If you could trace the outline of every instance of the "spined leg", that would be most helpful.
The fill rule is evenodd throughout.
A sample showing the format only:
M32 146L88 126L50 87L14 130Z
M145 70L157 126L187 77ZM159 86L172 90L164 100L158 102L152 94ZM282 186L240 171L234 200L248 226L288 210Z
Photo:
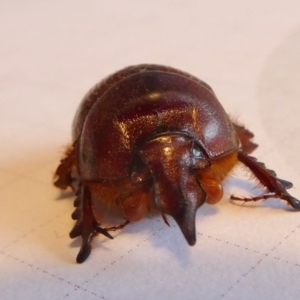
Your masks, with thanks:
M79 188L77 197L74 203L75 206L77 206L72 216L73 219L77 220L77 221L70 233L70 238L75 238L81 235L82 239L82 243L81 248L77 256L76 261L80 263L84 262L90 254L91 250L91 244L93 237L100 233L111 239L114 239L107 231L107 230L100 227L94 217L91 205L91 194L88 188L84 186L80 186Z
M66 189L70 186L73 190L72 182L73 184L74 178L72 178L72 170L75 164L75 142L71 147L66 153L66 157L62 159L55 173L56 180L54 183L55 186L61 189Z
M233 123L236 133L241 143L241 147L243 151L244 152L248 154L249 154L255 150L255 149L259 146L251 141L251 140L254 136L254 134L248 130L243 126Z
M91 194L89 188L83 185L78 188L77 197L74 202L74 205L76 208L72 215L72 218L77 221L70 233L70 237L73 238L80 236L82 237L82 243L81 248L77 256L76 260L78 263L82 263L87 259L91 252L91 243L94 237L100 233L109 238L112 239L114 238L107 232L110 231L114 231L122 229L130 222L127 219L122 225L106 228L101 228L95 218L93 212L92 207Z
M235 200L250 201L255 201L262 200L270 198L279 198L285 200L295 209L300 210L300 201L289 194L286 189L293 187L292 183L278 178L276 177L276 173L272 170L267 169L263 163L257 161L257 159L246 154L242 152L238 152L238 159L249 168L258 179L262 185L266 187L269 190L270 194L265 194L257 197L249 198L242 198L231 196L231 199Z

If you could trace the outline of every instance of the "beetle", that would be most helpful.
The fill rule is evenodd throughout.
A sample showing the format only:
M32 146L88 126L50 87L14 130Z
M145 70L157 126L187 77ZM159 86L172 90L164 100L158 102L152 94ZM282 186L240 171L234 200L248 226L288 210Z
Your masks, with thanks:
M89 91L80 104L74 120L72 134L73 144L68 148L55 173L56 180L54 184L61 189L72 188L76 196L74 204L76 208L72 216L76 223L70 233L71 238L82 236L82 245L77 257L78 264L84 262L90 254L92 238L100 233L109 238L113 238L109 232L123 228L130 222L136 222L153 213L160 213L164 221L168 224L166 215L173 217L190 246L196 243L195 215L198 208L205 203L214 204L220 201L223 195L222 181L239 161L248 167L268 192L258 197L242 198L231 196L232 200L255 201L271 198L281 198L296 210L300 210L300 201L290 195L286 190L292 187L292 183L278 178L275 172L266 168L264 164L248 155L258 146L252 142L253 134L244 127L232 122L209 85L189 74L173 68L159 65L144 64L125 68L106 78ZM100 227L109 215L126 221L120 225L111 227Z

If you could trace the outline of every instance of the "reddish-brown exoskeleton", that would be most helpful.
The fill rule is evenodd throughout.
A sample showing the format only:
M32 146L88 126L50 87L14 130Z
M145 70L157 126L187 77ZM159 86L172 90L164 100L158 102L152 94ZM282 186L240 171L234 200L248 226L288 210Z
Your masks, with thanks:
M71 238L82 236L82 246L76 261L81 263L90 255L92 238L100 233L109 238L113 238L109 232L123 227L129 223L140 220L149 213L161 212L164 221L168 224L165 214L173 216L190 246L196 243L195 216L197 209L204 203L214 204L221 200L223 194L222 181L239 161L248 167L269 192L258 197L240 199L232 196L234 200L252 201L271 198L280 198L286 200L294 209L300 209L300 202L285 190L293 186L290 182L277 178L275 172L267 169L253 157L247 156L258 146L251 142L253 134L243 127L232 122L220 104L211 88L204 82L188 74L173 68L155 65L139 65L124 69L112 75L94 87L84 98L77 112L73 126L73 144L57 168L55 185L61 189L72 188L77 196L75 203L76 209L71 217L77 221L70 234ZM126 220L122 225L106 228L100 227L107 215L117 216ZM96 209L96 203L101 204L102 209Z

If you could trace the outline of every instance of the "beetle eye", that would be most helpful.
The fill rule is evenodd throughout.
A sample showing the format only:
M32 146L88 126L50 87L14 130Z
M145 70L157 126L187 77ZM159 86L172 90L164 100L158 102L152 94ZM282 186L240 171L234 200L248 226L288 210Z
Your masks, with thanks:
M206 168L210 166L210 163L200 146L195 143L193 143L191 151L193 156L195 160L194 159L195 166L194 164L194 169L202 169Z
M201 153L199 149L193 148L192 150L192 154L196 157L200 157L201 155Z
M193 156L197 158L199 158L203 157L203 155L201 149L195 144L193 144L192 151Z

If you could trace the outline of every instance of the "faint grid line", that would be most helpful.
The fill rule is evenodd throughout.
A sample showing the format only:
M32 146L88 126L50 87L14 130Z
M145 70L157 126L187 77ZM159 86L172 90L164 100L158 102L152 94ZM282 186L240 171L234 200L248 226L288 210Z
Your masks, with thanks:
M78 289L83 290L83 291L88 293L101 299L105 299L104 297L99 295L96 293L91 291L71 282L66 280L61 277L59 277L54 274L53 274L34 265L18 258L9 254L4 253L6 252L0 251L0 255L1 254L15 261L31 268L35 269L35 270L52 277L53 278L72 286L74 286L78 291Z
M16 172L6 169L6 170L2 168L1 171L8 173L15 176L15 177L8 181L2 184L0 182L0 188L9 187L14 184L16 179L25 179L31 182L32 182L49 186L52 183L46 183L45 181L39 180L37 179L24 174Z
M46 182L47 181L37 179L29 175L29 176L27 175L42 168L40 165L33 168L30 168L26 170L26 174L10 169L1 167L0 170L0 172L4 173L8 173L16 177L2 184L0 182L0 188L2 188L8 186L9 186L15 182L16 178L27 179L32 182L33 182L49 186L50 185L52 184L52 181ZM53 157L50 161L50 159L45 162L43 162L43 164L47 164L51 162L53 162ZM57 167L54 167L53 170L53 175L54 177L55 168ZM59 162L58 160L57 164L57 166Z
M22 235L18 237L14 240L3 246L0 252L5 254L5 249L9 248L11 246L16 243L21 239L25 238L29 235L44 227L46 225L52 222L53 220L58 218L67 213L69 213L69 209L67 209L65 210L59 214L55 215L53 218L49 219L41 224L40 224L29 230L25 233Z
M11 184L11 183L15 181L15 177L17 177L19 177L17 173L9 169L8 169L1 167L0 169L0 173L4 173L5 174L7 173L14 176L14 178L11 179L7 181L4 180L4 182L0 182L0 188L2 188L6 186Z
M130 255L134 250L135 247L136 249L140 246L140 242L133 247L121 255L116 259L107 264L106 266L102 268L102 271L106 271L108 269L112 266L114 266L117 262L121 260L128 255ZM142 241L142 243L146 242L147 241L152 237L156 235L156 233L157 233L163 230L164 226L161 226L157 231L151 234ZM89 279L83 282L81 286L83 286L89 282L89 281L94 279L101 274L98 272L95 274ZM69 293L65 295L60 299L65 299L72 295L72 293ZM108 298L104 298L102 299L106 299ZM76 290L75 288L74 293Z
M300 267L300 264L296 263L296 264L291 262L287 260L283 260L278 257L274 256L270 256L270 253L277 249L286 240L300 228L300 223L298 226L283 238L283 240L279 241L277 245L272 248L269 253L265 253L254 250L235 244L233 244L229 242L223 241L219 239L215 238L216 241L224 242L224 243L232 245L246 250L250 250L254 252L255 253L259 254L263 257L258 260L249 270L242 274L240 278L239 278L229 287L228 287L226 291L219 296L223 298L227 296L238 284L252 272L254 271L256 267L262 263L266 258L266 257L270 257L278 261L282 260L283 262L294 264L294 266ZM209 237L211 236L206 236Z

